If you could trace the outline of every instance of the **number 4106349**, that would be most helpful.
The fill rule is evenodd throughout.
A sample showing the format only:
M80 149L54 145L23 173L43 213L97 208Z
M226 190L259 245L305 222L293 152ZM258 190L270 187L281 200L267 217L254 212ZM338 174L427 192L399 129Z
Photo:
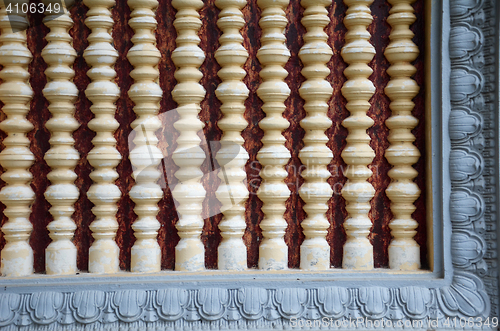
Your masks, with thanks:
M50 3L46 5L42 3L30 3L32 4L25 3L21 4L17 3L15 4L9 3L5 11L9 14L21 14L19 13L25 14L29 13L33 14L38 13L46 13L53 14L51 13L57 14L61 12L61 6L58 2L54 4Z
M443 323L443 327L452 327L454 328L459 327L463 328L467 327L471 328L472 327L487 327L487 328L491 327L496 329L499 324L499 319L496 317L483 319L482 317L475 317L477 318L471 317L467 318L461 317L459 318L455 317L453 318L447 317Z

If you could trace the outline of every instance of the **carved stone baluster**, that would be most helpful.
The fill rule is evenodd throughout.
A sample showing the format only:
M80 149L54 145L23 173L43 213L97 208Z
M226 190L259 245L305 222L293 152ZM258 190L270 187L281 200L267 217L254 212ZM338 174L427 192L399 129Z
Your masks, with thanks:
M284 236L287 223L283 216L285 211L285 201L290 197L290 191L284 180L288 174L284 167L292 156L284 144L285 140L281 132L289 126L288 122L282 115L285 110L284 102L290 96L290 89L284 81L288 74L284 67L290 57L290 53L285 44L286 39L284 32L287 22L284 10L289 4L289 0L259 0L258 4L262 11L261 18L259 23L262 29L261 47L256 55L263 67L260 75L263 81L257 91L258 96L264 101L262 108L267 116L260 122L260 126L264 131L263 146L258 153L257 157L262 166L261 176L262 182L257 194L263 202L262 210L264 214L264 218L260 224L262 230L263 238L259 248L259 269L272 270L286 269L288 264L288 248L284 240Z
M331 0L302 0L302 5L305 9L302 23L308 31L304 36L305 43L298 54L304 64L302 73L307 79L302 85L299 91L302 98L306 101L304 107L308 116L301 121L301 125L306 132L304 139L304 147L299 153L302 163L307 166L302 175L306 181L299 191L301 197L306 203L304 207L308 217L301 224L306 238L301 246L300 269L326 270L330 268L330 248L326 240L326 236L329 223L325 215L328 208L327 203L334 192L326 180L331 176L327 168L333 157L331 150L326 145L328 139L324 132L329 128L332 122L326 115L328 110L328 101L333 92L333 88L325 79L330 72L326 65L333 53L327 42L328 35L323 30L329 22L328 13L325 7L331 5Z
M375 91L374 85L368 78L373 72L368 64L374 56L376 49L369 43L370 35L366 28L373 20L369 6L374 0L343 0L349 6L344 22L348 30L345 38L347 43L342 49L341 54L343 58L349 65L344 72L347 79L342 88L342 93L348 101L346 107L350 112L350 116L343 121L343 126L349 130L346 146L341 155L348 166L345 175L349 179L342 190L342 195L347 201L346 209L349 215L344 224L347 236L343 254L343 268L366 269L373 269L373 247L367 238L372 224L368 216L370 208L370 202L375 192L373 187L367 180L373 173L368 167L375 155L369 144L370 138L365 131L375 123L366 114L370 107L369 101Z
M393 7L387 20L392 27L390 36L391 41L385 51L385 56L392 65L387 71L391 79L384 91L391 100L392 116L385 122L390 131L388 138L390 145L385 154L387 159L394 167L388 173L392 181L385 192L391 201L391 208L394 218L389 225L393 238L388 249L390 269L403 270L416 270L420 268L420 249L414 238L418 224L411 216L415 209L414 203L420 194L420 190L413 180L419 173L411 166L418 161L420 154L417 148L413 144L416 138L411 132L419 122L411 113L414 107L412 100L418 93L419 87L411 77L416 73L416 68L410 63L417 58L419 52L418 47L412 41L414 34L408 27L416 20L411 4L416 0L388 0Z
M173 154L173 160L180 168L175 174L179 181L172 193L178 203L177 210L179 217L176 226L180 240L176 247L175 264L175 270L183 270L194 271L204 269L204 246L200 238L204 222L201 217L202 203L205 198L206 193L200 181L203 174L200 168L205 159L205 154L199 145L201 141L197 134L204 126L197 116L201 109L200 104L204 97L206 92L203 86L199 84L202 74L198 69L204 61L205 55L198 45L200 40L197 34L201 26L198 10L202 8L204 2L200 0L173 0L171 5L178 10L174 24L177 31L176 48L172 54L172 60L178 69L175 73L177 84L172 92L173 99L178 103L179 120L173 126L181 133L177 140L177 147Z
M33 57L26 45L26 34L24 30L28 27L28 21L21 11L7 14L5 5L2 0L0 12L0 27L1 31L0 40L0 64L4 67L0 72L0 99L4 104L2 109L7 118L0 123L0 128L8 135L3 141L5 147L0 154L0 163L5 172L0 177L7 183L0 192L0 200L6 207L3 213L9 218L2 228L6 242L1 254L1 274L5 276L25 276L33 273L33 251L28 242L32 229L32 225L29 220L30 207L35 198L35 194L29 185L32 177L29 170L35 159L29 148L30 143L25 134L32 130L34 126L25 118L30 109L29 105L33 92L28 82L29 75L27 68ZM29 1L19 1L19 6Z
M44 195L51 205L50 212L54 219L48 226L52 241L46 249L46 274L73 274L77 272L76 259L77 250L72 240L76 226L71 217L74 212L74 204L79 196L79 192L74 183L77 177L74 170L80 157L78 152L75 148L72 133L80 126L74 117L75 102L79 92L72 80L75 74L72 66L77 55L72 45L72 39L68 32L73 24L63 0L61 7L64 13L50 13L44 19L45 25L51 29L46 38L48 44L42 51L42 56L48 66L45 72L48 82L43 91L44 96L49 102L48 108L53 117L45 124L51 133L50 141L51 146L44 158L52 170L47 177L51 183ZM47 0L43 2L48 5L51 1Z
M242 80L247 74L242 68L248 57L248 53L242 45L243 39L239 31L245 24L241 10L246 4L247 0L217 0L216 4L221 10L219 16L218 25L224 33L220 38L221 47L217 50L215 57L222 67L218 74L222 81L216 91L216 95L222 102L221 110L225 116L217 123L224 132L221 141L221 148L217 155L218 163L224 165L219 174L221 184L217 192L218 199L222 202L224 210L224 217L219 225L221 231L222 241L218 248L218 269L241 270L247 268L247 250L242 238L246 226L245 217L245 202L248 197L249 193L245 184L246 174L244 167L249 157L243 146L244 140L241 135L241 131L246 127L247 123L243 116L245 109L244 103L250 92Z
M135 81L128 92L131 99L135 104L134 108L137 118L131 126L137 133L133 141L135 146L130 153L130 159L134 169L135 184L129 193L131 198L136 204L134 211L139 217L132 225L136 239L131 251L131 271L136 272L156 272L161 270L161 250L156 238L160 225L156 217L159 211L158 204L162 197L163 192L157 182L160 177L160 173L157 168L163 156L157 145L158 141L155 132L161 127L161 123L157 116L160 107L159 103L162 97L162 91L157 82L159 75L157 67L161 56L156 46L156 39L153 32L157 25L154 10L159 2L155 0L128 0L128 4L132 11L129 24L135 32L132 41L134 45L128 52L127 57L134 68L130 75Z
M95 168L90 175L94 182L87 194L95 206L92 210L96 217L90 226L95 240L89 250L89 271L95 273L115 273L119 271L119 248L114 240L118 226L115 215L118 209L116 204L122 193L114 183L118 176L115 168L121 160L121 156L116 147L116 141L112 133L120 126L114 117L116 109L115 103L119 97L120 91L114 80L116 73L113 67L119 55L112 45L112 38L109 32L113 25L110 9L115 4L115 0L84 0L84 4L89 8L85 22L92 32L88 38L89 44L84 53L84 58L91 67L87 74L92 81L87 88L86 95L93 104L91 109L95 116L87 125L97 133L93 140L94 148L89 152L88 157L89 163Z

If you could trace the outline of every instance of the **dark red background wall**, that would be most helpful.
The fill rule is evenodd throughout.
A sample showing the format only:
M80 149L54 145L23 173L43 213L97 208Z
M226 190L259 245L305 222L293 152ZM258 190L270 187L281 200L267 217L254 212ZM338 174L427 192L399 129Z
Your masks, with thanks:
M383 156L388 144L388 130L383 122L390 116L389 101L383 90L389 80L386 70L390 66L383 53L389 42L390 27L386 21L390 6L385 0L375 0L371 7L374 20L369 29L377 53L370 65L374 71L371 77L377 89L368 115L376 122L368 131L376 156L371 166L374 173L370 180L376 191L370 215L374 223L370 239L374 247L375 267L388 267L387 249L391 238L388 226L391 219L390 202L384 192L390 182L387 172L391 167ZM51 171L42 157L50 147L50 134L44 125L51 116L42 93L46 78L43 72L47 67L40 54L46 43L45 36L49 30L42 24L43 15L30 16L31 27L27 30L28 45L34 57L29 67L31 85L35 93L28 118L36 128L28 134L31 141L31 150L36 157L36 163L31 169L33 176L32 187L36 194L30 219L34 229L30 240L35 256L35 271L44 273L45 249L50 241L46 227L53 218L48 211L50 207L43 194L50 183L45 176ZM330 200L327 215L330 224L327 239L331 247L331 263L333 267L342 267L342 247L346 238L342 224L347 215L340 190L346 179L342 172L347 167L340 156L348 131L340 124L349 114L345 107L346 102L341 93L341 88L346 79L343 74L346 64L340 55L346 29L342 22L347 8L341 0L334 0L329 9L330 24L325 28L334 54L328 65L332 73L327 77L334 89L328 114L334 124L326 131L334 157L330 165L332 177L328 180L335 192ZM289 248L289 268L299 268L300 245L304 239L300 224L305 219L304 204L297 192L303 181L295 169L299 169L301 164L298 154L303 145L304 131L298 122L306 116L298 90L304 78L301 74L302 64L298 56L305 30L300 21L304 11L298 0L291 0L286 12L289 24L286 30L287 45L292 55L285 68L290 72L286 80L292 91L284 117L290 121L290 127L283 132L292 157L288 165L290 171L286 181L291 191L285 216L288 224L285 240ZM120 177L116 183L123 193L117 215L119 226L116 240L121 249L120 265L123 270L130 270L130 250L135 240L131 226L137 216L133 212L134 204L127 194L134 183L128 152L127 139L131 129L130 124L135 118L132 102L126 93L133 82L129 75L132 68L125 55L131 47L133 32L128 23L130 12L125 0L118 0L112 12L115 23L112 34L119 57L115 67L118 74L116 81L121 90L121 96L117 103L116 119L121 123L115 134L123 160L117 168ZM265 115L261 108L262 103L255 93L260 83L259 73L262 67L256 57L260 44L261 29L258 24L260 11L255 0L249 0L243 11L247 24L242 31L250 56L245 66L248 74L244 80L250 90L244 115L250 125L242 132L250 159L246 168L249 182L257 184L249 187L250 193L246 213L247 229L243 238L248 248L248 267L255 268L258 263L258 245L262 235L259 224L263 217L262 203L255 194L259 181L256 155L262 145L263 132L257 124ZM74 81L80 91L75 116L82 126L73 134L81 159L75 170L78 176L76 183L81 192L73 218L78 226L74 240L78 250L78 268L83 271L88 270L88 252L92 239L89 227L94 218L91 209L93 205L85 196L92 182L89 176L92 169L85 157L92 148L91 141L95 134L86 126L93 116L84 92L90 81L86 74L88 67L82 55L88 44L89 29L84 24L87 8L78 0L70 12L75 23L70 32L78 57L74 65L75 75ZM206 0L200 14L203 24L200 32L201 46L207 57L201 69L204 75L201 81L207 92L199 118L205 123L204 132L208 140L219 140L222 133L216 122L221 118L220 103L214 93L220 81L216 73L220 68L214 57L221 33L216 24L219 11L212 0ZM421 121L413 132L417 138L415 143L423 155L415 167L420 174L416 181L423 193L416 202L417 210L413 215L419 224L416 240L421 246L422 267L427 269L425 211L424 70L424 0L417 0L414 5L418 21L411 27L416 35L414 41L422 52L414 64L418 70L415 79L422 88L415 100L414 115ZM157 46L163 56L159 65L160 77L159 83L164 92L160 113L177 107L170 94L176 83L173 73L175 68L170 56L175 47L176 30L173 26L175 10L169 1L161 0L156 15L158 23ZM162 269L173 269L175 246L179 240L175 227L177 216L170 191L166 188L160 206L159 220L161 224L158 240L162 249ZM206 249L206 268L217 268L217 247L221 240L218 224L221 219L221 214L206 219L202 236ZM214 199L216 188L207 183L219 183L217 176L213 174L202 180L208 196L203 205L206 212L215 207L207 202ZM176 133L171 123L165 123L157 134ZM160 143L160 148L168 155L175 149L175 144ZM166 166L173 173L177 168L171 158L165 158ZM3 225L7 220L3 212L5 206L0 204ZM0 250L6 244L0 233ZM209 165L206 161L202 167L206 172ZM0 120L5 119L5 114L0 111ZM0 141L6 135L0 131ZM0 188L6 184L0 180Z

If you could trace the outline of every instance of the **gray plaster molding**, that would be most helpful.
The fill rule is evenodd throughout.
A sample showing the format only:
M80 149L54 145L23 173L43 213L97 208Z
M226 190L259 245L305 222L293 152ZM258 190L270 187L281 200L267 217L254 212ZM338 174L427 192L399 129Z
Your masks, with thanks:
M228 275L219 272L191 275L173 272L150 275L120 275L116 277L100 277L84 275L63 278L38 276L21 279L0 278L0 330L155 330L290 329L294 319L346 321L362 318L410 321L427 319L438 320L438 329L465 329L446 325L447 318L477 318L498 317L497 231L499 166L498 161L498 89L499 5L496 0L448 0L431 2L433 30L431 39L432 107L433 186L435 267L433 272L402 275L380 272L352 274L348 272L333 270L327 273L267 273L251 272ZM330 329L357 329L364 328L348 323L337 327L332 323Z

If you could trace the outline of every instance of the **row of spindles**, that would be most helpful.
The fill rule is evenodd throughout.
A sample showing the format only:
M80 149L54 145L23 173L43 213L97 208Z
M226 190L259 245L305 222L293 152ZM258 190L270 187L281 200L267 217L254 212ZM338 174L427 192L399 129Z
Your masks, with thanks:
M33 95L27 69L32 57L26 45L27 15L6 12L3 6L0 12L0 79L0 98L6 118L0 125L6 136L0 158L4 172L1 177L6 184L0 192L0 200L6 207L4 212L8 219L2 228L6 244L1 253L1 275L6 276L25 276L33 273L33 252L28 242L31 234L30 207L36 197L30 186L32 176L29 170L35 160L26 134L34 128L26 118ZM121 193L115 182L118 177L116 168L121 160L113 133L119 126L114 114L120 91L115 81L114 65L118 57L110 32L114 23L110 11L116 0L83 0L88 9L86 24L91 31L84 57L90 69L87 73L91 81L86 90L94 117L87 126L96 133L88 160L93 169L90 176L94 183L87 193L95 219L90 226L94 240L89 251L89 272L110 274L119 272L119 248L114 239L118 228L116 214ZM155 133L162 125L157 116L163 92L158 84L160 52L155 46L157 0L127 0L132 13L129 24L135 33L127 57L134 68L130 74L134 81L129 91L137 118L131 126L137 132L130 155L135 182L129 194L135 205L134 211L138 217L132 225L136 239L131 252L131 271L143 273L161 271L161 251L156 237L160 226L157 216L163 192L158 182L161 175L158 168L163 157ZM69 31L74 23L65 7L63 15L45 16L44 24L50 29L42 56L47 64L47 84L43 90L52 117L46 125L51 134L50 147L44 157L51 170L48 176L50 184L45 194L53 219L48 226L51 242L46 251L46 274L75 275L77 250L72 240L77 225L71 219L79 194L74 169L80 157L71 134L79 127L74 114L78 91L72 80L74 76L73 63L76 57ZM200 10L204 4L202 0L171 0L177 12L174 24L177 33L176 48L171 57L177 68L172 96L178 107L179 118L174 125L179 134L173 160L179 168L175 174L179 181L172 193L179 216L176 226L180 240L175 249L175 271L204 270L204 246L200 238L203 229L202 204L206 194L199 178L205 156L198 133L205 126L198 117L206 92L200 82L205 55L199 46ZM300 250L300 268L306 270L330 270L330 248L326 240L329 223L326 217L327 203L333 192L326 180L331 176L327 168L333 157L325 132L333 123L326 115L333 90L326 78L330 73L327 64L333 53L324 29L330 22L327 9L332 0L301 0L305 10L301 22L307 30L299 56L303 64L302 74L306 79L299 89L307 115L300 123L306 134L299 158L306 167L302 174L305 181L299 191L307 217L301 224L305 237ZM393 29L385 55L392 66L387 70L391 79L385 91L391 101L392 116L386 122L390 132L386 158L393 167L389 174L392 181L387 190L394 218L390 225L393 239L389 247L389 265L392 269L410 271L420 269L419 247L414 238L418 224L412 217L420 192L413 180L418 174L413 166L420 156L411 131L419 121L411 114L419 87L411 77L417 71L412 64L419 52L409 26L415 21L411 0L388 0L392 8L387 20ZM342 190L348 216L344 223L347 239L344 246L343 269L373 270L373 249L368 237L372 223L368 215L374 190L368 180L372 174L369 166L375 156L367 131L375 122L367 115L375 88L369 78L373 71L368 65L375 54L367 28L373 19L369 8L373 0L344 0L348 8L344 22L347 32L341 55L348 65L344 72L347 79L342 89L350 115L342 123L349 131L342 157L347 165L347 182ZM284 218L285 202L290 196L284 167L291 157L282 132L290 125L283 115L290 90L285 81L288 74L284 67L290 56L284 32L288 24L285 12L290 0L260 0L262 37L257 57L262 66L262 82L257 91L266 117L259 123L264 135L257 158L266 171L261 173L262 183L257 193L263 203L262 238L259 248L259 268L263 270L287 269L288 249L284 239L287 223ZM218 74L222 82L214 93L221 102L222 119L217 123L224 134L216 158L225 168L219 174L221 182L216 194L222 205L223 218L219 225L222 239L218 249L218 267L222 270L246 270L247 250L242 238L245 228L245 202L248 197L245 167L248 158L241 132L248 125L243 116L249 90L243 82L246 73L243 67L248 58L240 31L245 25L242 9L247 0L215 0L220 11L218 25L222 33L215 57L221 67ZM240 152L234 157L234 144L240 147Z

